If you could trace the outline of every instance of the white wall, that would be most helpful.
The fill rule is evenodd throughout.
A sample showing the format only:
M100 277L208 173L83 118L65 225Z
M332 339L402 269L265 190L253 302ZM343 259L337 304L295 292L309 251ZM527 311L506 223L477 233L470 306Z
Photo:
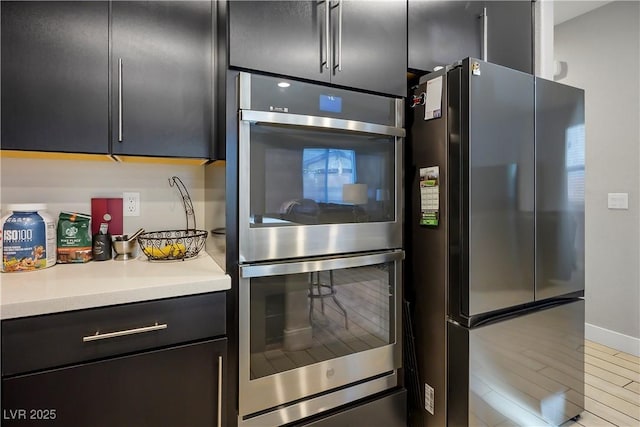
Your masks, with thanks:
M60 211L91 212L91 197L122 197L122 191L134 191L140 193L141 205L141 215L137 217L124 217L124 233L131 233L143 226L148 231L178 229L186 228L185 213L181 198L176 188L169 185L168 178L176 174L183 181L189 192L192 199L198 228L204 228L204 166L195 166L160 164L141 164L94 161L4 158L0 160L1 167L0 196L0 206L3 216L6 212L6 205L13 203L47 203L49 212L57 218Z
M557 81L585 89L586 131L586 307L587 338L640 356L640 93L640 1L616 1L556 26L554 37L555 60L567 62L567 74ZM608 210L606 194L611 192L629 193L629 210Z
M534 33L535 43L535 75L547 79L553 79L554 69L554 60L553 56L554 42L554 26L555 2L552 0L540 0L534 3L535 23Z

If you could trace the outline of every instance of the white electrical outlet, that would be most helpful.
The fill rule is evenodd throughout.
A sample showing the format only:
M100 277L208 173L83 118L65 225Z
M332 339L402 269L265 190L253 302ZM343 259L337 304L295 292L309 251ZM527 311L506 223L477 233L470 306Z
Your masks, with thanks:
M140 216L140 192L123 192L123 216L128 217Z

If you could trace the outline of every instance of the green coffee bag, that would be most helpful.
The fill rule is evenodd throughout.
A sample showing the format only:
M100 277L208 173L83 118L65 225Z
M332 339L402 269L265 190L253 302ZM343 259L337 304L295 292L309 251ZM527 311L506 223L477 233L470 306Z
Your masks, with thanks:
M57 263L82 263L90 261L92 257L91 216L87 214L66 212L61 212L59 216L57 231Z

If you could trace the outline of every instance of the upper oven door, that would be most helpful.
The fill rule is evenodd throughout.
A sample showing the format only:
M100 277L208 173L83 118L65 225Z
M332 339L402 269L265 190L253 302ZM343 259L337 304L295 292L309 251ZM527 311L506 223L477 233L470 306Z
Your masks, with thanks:
M405 133L401 125L402 100L358 93L288 80L289 87L280 88L276 85L283 82L278 79L241 73L240 80L239 171L239 218L240 262L280 259L397 248L402 247L402 139ZM361 121L369 116L370 122Z

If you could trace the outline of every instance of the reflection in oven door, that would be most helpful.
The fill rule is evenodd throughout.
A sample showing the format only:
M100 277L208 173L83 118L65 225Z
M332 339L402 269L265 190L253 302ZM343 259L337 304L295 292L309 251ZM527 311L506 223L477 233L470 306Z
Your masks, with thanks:
M395 221L395 203L387 203L391 197L395 197L396 160L395 155L396 141L392 136L377 136L340 133L314 129L298 129L292 127L252 124L249 127L249 144L243 141L243 145L249 145L250 157L249 185L250 189L249 215L255 217L283 219L303 225ZM253 222L252 227L260 227L259 222Z
M244 262L396 248L401 247L401 178L402 140L390 135L376 135L336 132L331 130L301 129L288 125L257 124L242 120L240 127L240 167L243 172L239 177L240 197L240 260Z
M253 417L266 411L271 419L287 420L300 411L299 399L332 400L331 392L342 387L353 385L352 396L364 393L361 381L374 379L385 384L382 389L395 386L388 379L400 366L399 326L397 317L401 295L398 286L400 282L402 251L397 251L341 258L334 258L265 265L249 265L241 268L240 295L242 306L240 324L240 422L251 423ZM324 402L322 406L326 409L331 403Z
M250 305L252 313L250 331L250 361L251 379L258 378L342 356L388 345L393 337L393 331L389 330L389 308L388 271L386 264L345 270L315 272L253 279L251 285Z

